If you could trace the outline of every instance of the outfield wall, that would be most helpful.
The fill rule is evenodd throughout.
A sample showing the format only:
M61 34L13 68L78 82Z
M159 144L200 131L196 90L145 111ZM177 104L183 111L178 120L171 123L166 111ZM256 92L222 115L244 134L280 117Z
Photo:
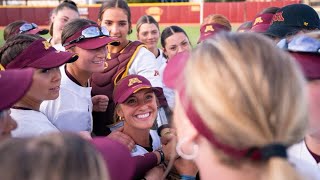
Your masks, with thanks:
M157 19L159 23L172 24L185 23L198 24L200 21L200 5L196 3L144 3L140 4L129 4L132 15L132 22L135 24L139 17L146 14L151 15ZM257 13L265 8L272 6L281 7L289 4L300 3L302 0L282 0L284 1L266 2L240 2L218 3L204 3L204 17L210 14L221 14L225 16L233 23L241 23L245 21L252 20ZM54 7L44 7L16 6L0 6L0 26L5 26L11 22L22 19L31 22L33 22L39 25L49 25L49 14ZM96 21L100 5L84 6L80 5L79 9L82 16L90 19Z

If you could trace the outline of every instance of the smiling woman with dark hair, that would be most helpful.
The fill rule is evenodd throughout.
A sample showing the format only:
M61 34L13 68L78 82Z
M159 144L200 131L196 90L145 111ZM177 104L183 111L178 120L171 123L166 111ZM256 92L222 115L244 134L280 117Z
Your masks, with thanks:
M58 130L48 119L44 114L39 111L41 103L46 100L53 100L58 98L61 79L60 71L58 67L66 63L74 61L79 57L73 53L56 51L46 40L36 35L31 35L19 34L8 39L4 45L0 50L0 57L1 65L6 69L14 69L35 68L33 82L28 92L17 102L11 108L11 116L18 122L18 128L12 132L14 137L36 136L50 132L57 132Z
M105 46L110 43L117 43L109 37L108 31L104 28L102 28L93 21L85 19L75 19L66 25L63 29L61 39L63 45L68 52L75 53L79 56L77 61L60 67L61 75L61 82L60 95L56 100L44 102L41 106L41 110L56 127L60 130L77 132L81 132L89 138L92 130L92 111L104 111L107 107L108 101L108 97L103 95L98 95L91 98L91 88L88 81L92 74L103 71L106 58L107 50Z

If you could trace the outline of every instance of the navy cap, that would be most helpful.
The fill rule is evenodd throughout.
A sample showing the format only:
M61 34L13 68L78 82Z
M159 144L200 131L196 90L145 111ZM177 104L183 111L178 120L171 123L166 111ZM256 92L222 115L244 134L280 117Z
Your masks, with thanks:
M293 4L285 6L283 8L279 9L273 17L271 26L269 28L265 33L267 35L279 38L282 38L288 35L292 35L299 31L303 29L320 29L320 22L319 17L316 11L311 7L307 5L303 4Z

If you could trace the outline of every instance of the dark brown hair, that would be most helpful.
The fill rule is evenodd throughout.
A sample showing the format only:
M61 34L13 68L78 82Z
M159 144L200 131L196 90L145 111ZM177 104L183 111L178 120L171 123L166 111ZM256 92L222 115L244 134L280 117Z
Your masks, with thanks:
M161 36L161 44L164 49L166 44L165 40L169 37L173 35L175 33L181 33L185 34L185 35L188 39L190 43L190 41L188 35L186 33L181 27L177 26L171 26L167 27L162 31Z
M132 32L131 14L130 8L129 7L126 1L122 0L106 0L101 6L98 15L98 21L102 22L102 17L104 13L107 9L114 8L119 8L123 10L127 15L129 27L129 31L128 34L131 34Z
M37 35L25 34L18 34L14 36L12 36L9 38L7 40L3 46L3 47L0 48L0 61L1 65L5 66L9 63L25 49L33 42L41 38L41 37Z
M19 33L19 29L21 25L22 26L24 23L28 23L26 21L22 20L18 20L16 21L15 21L7 25L4 30L4 34L3 34L5 42L9 37L10 37Z

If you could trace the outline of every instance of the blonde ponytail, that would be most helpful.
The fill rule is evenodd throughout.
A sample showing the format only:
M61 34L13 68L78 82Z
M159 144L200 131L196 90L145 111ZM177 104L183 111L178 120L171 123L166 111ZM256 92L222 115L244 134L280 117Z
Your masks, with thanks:
M268 162L264 165L266 165L261 177L262 177L261 180L302 180L302 178L297 172L287 159L277 157L273 157L268 160Z

